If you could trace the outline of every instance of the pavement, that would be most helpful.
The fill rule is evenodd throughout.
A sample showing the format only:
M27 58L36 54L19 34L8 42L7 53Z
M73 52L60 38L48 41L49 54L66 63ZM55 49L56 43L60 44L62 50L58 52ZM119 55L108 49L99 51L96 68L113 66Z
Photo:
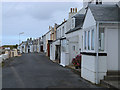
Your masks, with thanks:
M101 86L97 86L93 84L86 81L80 77L80 75L74 73L71 69L67 68L65 68L55 63L54 63L47 57L42 53L30 53L28 54L22 54L22 56L20 57L15 57L7 60L5 63L4 67L2 69L2 88L99 88L97 89L102 88Z

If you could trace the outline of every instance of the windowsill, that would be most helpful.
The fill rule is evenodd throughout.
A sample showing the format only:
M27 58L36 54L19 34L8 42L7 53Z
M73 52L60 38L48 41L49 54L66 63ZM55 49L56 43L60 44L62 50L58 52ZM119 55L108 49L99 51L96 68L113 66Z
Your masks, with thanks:
M97 56L97 53L91 52L81 52L82 55L86 55L93 56ZM98 53L98 56L107 56L107 53Z

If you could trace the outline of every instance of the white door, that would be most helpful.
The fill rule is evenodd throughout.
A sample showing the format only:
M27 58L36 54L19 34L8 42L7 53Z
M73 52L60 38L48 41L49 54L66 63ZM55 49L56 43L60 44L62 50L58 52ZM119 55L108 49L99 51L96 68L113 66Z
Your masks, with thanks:
M118 70L118 30L116 29L108 29L107 32L107 55L108 53L107 60L107 67L108 71L111 70Z

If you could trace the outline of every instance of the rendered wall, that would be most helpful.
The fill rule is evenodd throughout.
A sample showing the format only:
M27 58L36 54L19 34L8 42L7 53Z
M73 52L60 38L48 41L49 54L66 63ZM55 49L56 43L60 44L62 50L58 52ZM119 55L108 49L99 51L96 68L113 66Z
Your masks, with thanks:
M96 61L96 56L94 56L82 55L82 60L81 73L81 77L82 77L89 81L93 83L96 83L96 63L95 65ZM98 80L99 84L101 79L102 80L106 74L107 70L106 63L106 57L104 56L99 56L99 62L98 60L99 64L98 69L99 67L98 72L99 72L98 76Z

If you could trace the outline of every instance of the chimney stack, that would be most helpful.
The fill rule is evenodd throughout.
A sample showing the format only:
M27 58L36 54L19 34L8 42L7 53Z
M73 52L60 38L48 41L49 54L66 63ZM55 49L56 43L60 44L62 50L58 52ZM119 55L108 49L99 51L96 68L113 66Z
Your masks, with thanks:
M77 8L70 8L69 17L70 19L76 12L77 14Z
M75 12L77 13L77 8L75 8Z

